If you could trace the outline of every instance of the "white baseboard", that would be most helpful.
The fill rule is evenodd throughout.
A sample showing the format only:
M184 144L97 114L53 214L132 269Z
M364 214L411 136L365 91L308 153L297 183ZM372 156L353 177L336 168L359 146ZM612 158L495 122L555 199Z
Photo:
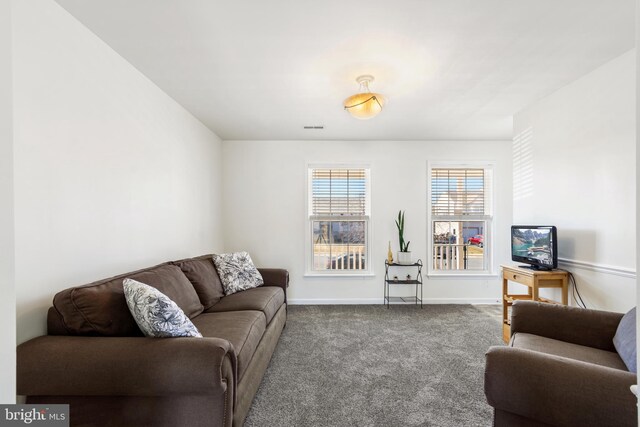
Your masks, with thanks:
M384 303L382 298L339 299L296 299L288 298L287 303L290 305L374 305Z
M501 300L498 298L441 298L434 298L430 299L424 299L424 304L469 304L473 305L492 304L501 304Z
M342 299L294 299L291 298L286 302L290 305L383 305L383 298L364 298ZM422 304L499 304L500 300L497 298L474 298L470 299L466 298L425 298ZM406 303L392 303L390 304L408 304Z

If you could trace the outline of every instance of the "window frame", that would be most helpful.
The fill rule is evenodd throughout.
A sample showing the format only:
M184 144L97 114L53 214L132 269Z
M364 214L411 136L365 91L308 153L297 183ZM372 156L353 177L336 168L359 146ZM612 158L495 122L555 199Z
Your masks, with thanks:
M495 180L496 163L492 161L427 161L427 168L427 251L427 277L486 277L495 276L494 255L495 250L494 239L494 225L496 218L496 208ZM490 214L478 215L432 215L432 169L479 169L490 170L491 176L490 182L485 184L484 190L489 193L489 201L486 205L489 209ZM484 221L485 229L483 246L484 250L483 270L438 270L433 268L434 225L436 221L468 222L477 221Z
M371 252L372 231L371 218L371 166L367 163L307 163L305 168L306 178L306 193L305 201L306 205L305 232L305 277L365 277L374 276ZM354 221L364 221L365 245L365 269L361 270L314 270L313 233L313 223L317 221L333 221L337 222ZM365 189L365 215L351 215L343 217L328 215L314 215L312 199L313 194L312 183L312 174L314 169L364 169L366 178Z

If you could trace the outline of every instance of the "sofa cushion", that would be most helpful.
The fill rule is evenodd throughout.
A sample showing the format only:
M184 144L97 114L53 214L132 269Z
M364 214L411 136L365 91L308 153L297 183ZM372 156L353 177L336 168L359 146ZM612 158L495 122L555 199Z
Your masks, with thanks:
M228 253L216 255L212 257L215 266L221 280L225 295L230 295L245 290L257 287L264 283L263 278L255 266L249 254L243 251L243 252Z
M151 268L121 275L82 286L67 289L55 295L53 303L54 307L59 314L67 332L72 335L127 336L141 336L142 334L128 308L125 300L122 279L129 278L147 284L157 289L172 300L191 318L201 313L203 309L197 294L187 278L178 267L167 264L162 264Z
M205 310L217 303L224 295L224 293L220 279L213 263L212 255L208 254L199 257L175 261L172 263L180 268L192 284Z
M203 337L181 309L170 299L155 288L134 280L126 278L123 283L125 298L130 311L141 331L148 337Z
M637 352L636 347L636 309L635 307L624 315L620 322L613 339L613 343L618 353L629 370L630 372L637 373L637 366L636 356Z
M599 349L566 342L544 337L537 335L519 332L513 335L510 344L513 347L530 350L563 357L617 369L627 370L625 364L617 353Z
M205 313L193 319L193 323L204 337L215 337L225 339L233 345L237 357L238 377L241 380L266 329L266 324L264 315L258 311L232 311L234 312L211 313Z
M250 289L227 296L223 298L215 305L207 310L208 313L217 312L252 310L260 311L264 314L267 326L270 323L276 313L284 302L284 293L281 288L273 286L263 286Z
M128 278L144 283L157 289L176 303L185 313L190 318L197 316L203 311L203 307L193 286L185 275L177 266L170 265L150 269L133 275L128 276Z

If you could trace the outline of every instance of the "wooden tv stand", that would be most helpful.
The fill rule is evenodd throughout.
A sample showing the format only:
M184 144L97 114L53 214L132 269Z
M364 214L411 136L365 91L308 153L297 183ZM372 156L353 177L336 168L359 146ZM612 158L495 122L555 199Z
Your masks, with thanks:
M561 304L568 305L568 289L569 277L568 272L561 270L541 271L515 266L501 265L502 270L503 286L502 291L503 313L503 341L508 342L510 338L510 324L509 307L517 300L529 300L560 304L559 302L539 297L539 289L544 288L561 288L562 300ZM508 281L527 286L527 294L509 294L508 289Z

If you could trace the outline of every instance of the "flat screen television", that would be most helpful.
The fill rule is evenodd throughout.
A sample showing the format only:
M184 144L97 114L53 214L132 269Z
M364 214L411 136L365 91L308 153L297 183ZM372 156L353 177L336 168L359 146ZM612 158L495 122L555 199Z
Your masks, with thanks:
M555 226L537 226L513 225L511 228L511 240L512 260L518 262L528 264L524 267L539 270L551 270L557 267L557 231Z

